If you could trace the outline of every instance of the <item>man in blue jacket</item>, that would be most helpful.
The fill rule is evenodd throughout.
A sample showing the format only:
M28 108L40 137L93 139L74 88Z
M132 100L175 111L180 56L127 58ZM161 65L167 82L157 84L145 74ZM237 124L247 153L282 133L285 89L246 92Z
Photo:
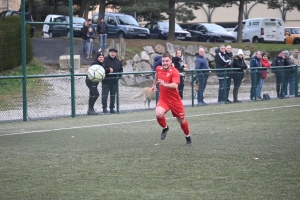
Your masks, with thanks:
M204 106L207 105L204 101L204 96L203 94L206 87L207 81L209 75L209 71L196 71L197 75L198 83L199 87L197 96L198 104L196 105L200 106ZM205 50L202 48L200 48L199 51L199 55L196 56L195 65L195 69L199 70L200 69L205 69L205 70L209 69L209 67L207 59L205 57Z

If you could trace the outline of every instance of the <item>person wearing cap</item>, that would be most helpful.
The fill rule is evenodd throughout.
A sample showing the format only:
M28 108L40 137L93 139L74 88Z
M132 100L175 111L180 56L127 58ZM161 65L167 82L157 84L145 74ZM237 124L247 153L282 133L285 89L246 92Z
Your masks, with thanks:
M96 113L94 109L94 105L99 96L99 92L97 88L99 83L100 82L92 82L86 75L86 81L85 79L86 84L89 89L89 95L88 108L87 115L96 115ZM100 65L105 69L105 73L106 75L114 71L112 70L114 69L105 66L104 63L104 57L103 53L99 53L91 65Z
M243 49L239 49L237 55L233 56L233 62L232 67L235 68L239 68L236 70L232 70L231 75L231 77L233 81L234 86L233 91L233 102L235 103L239 103L242 102L238 100L238 91L240 87L242 80L244 77L244 70L247 69L247 66L244 60L244 54L242 50Z
M97 32L99 35L100 42L99 45L99 50L97 51L101 52L102 48L105 49L106 47L106 42L108 30L107 24L105 23L103 18L102 17L99 24L98 22L97 28Z
M115 95L117 90L118 80L122 76L120 75L113 74L109 74L103 79L102 84L102 102L103 114L105 114L109 113L107 109L107 106L108 94L110 94L110 102L109 106L110 110L110 113L115 113ZM121 61L116 57L118 51L114 48L110 48L109 51L108 56L105 57L104 62L104 66L112 68L114 73L122 73L123 69Z
M266 78L267 78L267 69L268 68L270 67L270 63L268 59L268 55L264 52L263 51L260 61L263 68L266 68L266 69L262 70L262 73L258 83L257 88L256 95L258 100L262 100L261 92Z

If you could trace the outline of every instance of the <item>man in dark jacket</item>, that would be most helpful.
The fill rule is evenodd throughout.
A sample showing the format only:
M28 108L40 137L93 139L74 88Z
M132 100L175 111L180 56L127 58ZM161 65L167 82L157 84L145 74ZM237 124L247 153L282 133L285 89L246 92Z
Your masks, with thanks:
M83 42L83 53L86 54L87 54L87 48L86 50L87 42L87 34L89 26L87 21L86 20L83 24L83 26L81 30Z
M97 32L99 35L100 42L99 46L99 50L98 50L99 52L103 49L101 48L105 49L106 47L106 42L108 30L107 24L105 23L103 17L100 22L99 24L98 22L97 28Z
M121 78L121 75L111 74L109 74L103 79L102 84L102 104L103 112L104 114L108 113L107 106L108 93L110 93L110 103L109 107L110 109L110 113L115 113L115 96L119 78ZM123 68L120 60L116 57L118 51L114 48L110 48L112 49L109 49L109 55L105 58L104 62L105 66L113 69L113 72L118 73L123 72Z
M199 106L203 106L207 105L204 101L204 96L203 94L206 87L207 81L209 75L209 71L196 71L197 75L198 85L199 85L197 97L198 103L197 105ZM205 69L205 70L209 69L209 67L207 59L205 57L205 51L203 48L199 48L199 55L196 56L195 65L195 69L199 70L200 69Z
M153 68L153 71L156 72L156 68L159 66L162 66L162 56L160 55L156 56L154 58ZM157 86L156 95L156 103L157 103L160 91L159 88L159 84L155 85ZM155 73L153 73L153 80L155 77Z
M88 108L87 115L96 115L96 113L94 109L94 105L99 96L99 92L97 88L99 83L100 82L94 82L89 79L87 75L86 77L86 84L89 89L89 95ZM92 63L91 65L100 65L105 69L105 73L106 75L109 73L113 72L113 69L108 67L105 67L104 62L104 57L103 53L99 53L96 58Z
M275 68L272 70L275 75L276 79L276 86L277 98L284 98L284 86L285 72L284 74L283 68ZM277 55L273 60L271 66L271 67L278 66L286 66L290 64L284 58L283 50L279 50L277 53Z
M225 87L225 82L226 84L226 91L228 95L229 89L228 87L230 79L229 78L228 72L227 71L225 76L225 70L218 70L217 72L216 70L217 77L219 81L218 101L218 103L223 104L225 103L225 100L228 101L225 97L224 95ZM226 56L225 49L225 47L222 43L219 48L215 50L215 60L216 68L219 69L229 68L231 63L231 59ZM227 98L227 95L226 96Z
M250 62L250 71L251 83L250 96L250 100L256 100L257 98L257 88L259 81L261 77L262 71L258 69L251 69L252 68L261 68L262 66L260 59L261 59L262 53L261 51L257 51L253 57L251 58Z
M285 76L284 89L284 93L285 97L288 97L293 96L295 91L294 90L295 86L294 75L295 70L293 66L285 68ZM287 65L293 65L293 64L289 56L289 51L284 51L284 56ZM288 90L289 87L289 92Z
M230 59L231 60L231 64L227 67L229 68L232 68L233 60L233 53L231 52L232 48L230 45L227 45L225 48L226 59ZM224 99L227 99L227 103L233 103L229 100L228 96L229 98L229 94L231 83L232 75L232 71L226 71L228 72L229 80L226 82L228 83L227 86L227 97Z

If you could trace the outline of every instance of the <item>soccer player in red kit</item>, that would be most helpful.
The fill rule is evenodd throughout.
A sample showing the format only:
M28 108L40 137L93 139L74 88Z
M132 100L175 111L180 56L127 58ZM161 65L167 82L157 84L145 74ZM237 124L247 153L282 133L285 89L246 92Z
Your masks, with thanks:
M172 57L170 53L166 52L162 54L162 66L158 66L156 69L155 79L152 88L152 92L156 91L156 84L159 83L160 93L158 102L156 106L156 117L159 124L163 129L161 135L161 140L164 140L169 129L164 114L170 110L171 110L173 116L176 117L185 135L187 146L192 144L188 122L185 120L185 116L184 107L179 94L178 89L178 85L180 82L180 75L178 71L172 64Z

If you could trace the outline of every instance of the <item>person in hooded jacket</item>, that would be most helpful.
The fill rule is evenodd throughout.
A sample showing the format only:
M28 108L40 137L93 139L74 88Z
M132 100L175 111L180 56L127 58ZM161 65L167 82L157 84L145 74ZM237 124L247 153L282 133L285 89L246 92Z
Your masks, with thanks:
M99 92L97 88L99 84L99 82L94 82L89 79L87 75L86 78L85 82L87 86L89 89L89 95L88 108L87 115L96 115L96 113L94 109L94 105L99 96ZM103 53L99 53L91 65L100 65L105 69L105 73L106 75L114 71L112 70L114 69L107 67L105 67L104 62L104 57Z
M153 71L156 72L156 69L157 67L162 65L162 56L160 55L154 57L153 67ZM157 86L156 95L156 103L157 103L160 91L159 83L158 85L157 83L156 88ZM155 73L153 73L153 80L155 77Z
M109 94L110 92L110 103L109 107L110 109L110 113L113 114L117 112L114 110L115 106L115 95L117 91L118 79L119 78L120 80L121 76L122 75L111 74L109 74L103 79L102 84L102 102L103 114L105 114L109 113L107 109L108 92ZM111 48L110 50L109 48L109 55L105 57L104 63L106 67L108 67L112 68L114 73L118 73L123 72L123 69L121 61L117 58L117 52L118 52L115 48Z
M262 71L259 69L251 69L252 68L260 68L261 66L261 61L260 63L261 55L262 55L261 51L257 51L253 57L252 57L250 61L250 71L251 83L250 96L250 100L256 100L257 98L256 94L257 88L261 75Z
M226 90L228 95L229 89L228 85L230 85L230 81L229 74L227 71L225 76L225 70L218 70L217 72L216 70L217 77L219 81L218 99L218 103L223 104L226 102L224 101L228 102L228 100L227 98L226 100L224 95L225 87L225 83L226 85ZM231 63L231 59L230 58L226 56L225 49L225 45L221 44L220 47L215 50L215 60L216 68L219 69L229 68Z
M276 81L276 88L277 98L284 98L284 90L285 74L283 70L285 69L281 68L274 68L272 70L275 75ZM271 64L271 67L276 66L285 66L289 65L289 64L285 58L284 59L284 55L283 50L279 50L277 53L277 55L273 60Z
M261 100L262 100L261 92L266 78L267 78L267 70L270 66L270 63L268 59L268 55L266 53L262 53L262 56L260 60L262 67L265 68L262 72L259 82L258 82L256 94L258 99Z
M179 96L180 94L181 99L183 99L183 95L184 81L185 76L184 71L184 70L188 69L187 65L184 63L184 59L182 50L181 49L177 49L175 54L176 55L172 57L172 61L174 65L175 68L179 71L180 75L180 82L178 86Z
M238 91L240 87L242 80L244 77L244 70L247 69L247 66L244 60L244 54L242 50L243 49L239 49L237 55L233 56L233 62L232 67L234 68L238 68L238 70L232 70L231 77L233 81L234 85L233 92L233 102L235 103L239 103L242 102L238 100Z

